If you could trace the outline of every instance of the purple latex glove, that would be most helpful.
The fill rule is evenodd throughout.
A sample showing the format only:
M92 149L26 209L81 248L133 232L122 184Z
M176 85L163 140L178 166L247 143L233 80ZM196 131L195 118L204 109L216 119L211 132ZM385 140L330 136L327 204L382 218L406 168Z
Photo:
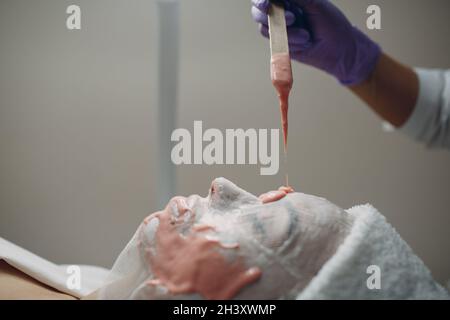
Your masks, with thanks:
M367 79L374 69L381 53L380 47L363 33L351 24L341 11L328 0L283 0L286 10L286 22L288 26L288 34L291 58L322 70L334 76L344 85L356 85ZM269 0L253 0L252 15L254 20L259 23L261 32L265 37L269 37L267 12L269 7Z

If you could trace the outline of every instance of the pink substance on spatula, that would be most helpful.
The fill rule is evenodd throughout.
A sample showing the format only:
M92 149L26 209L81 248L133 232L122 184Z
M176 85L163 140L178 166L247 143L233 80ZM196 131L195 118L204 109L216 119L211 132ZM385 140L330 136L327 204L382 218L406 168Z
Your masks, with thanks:
M287 148L288 120L289 95L293 85L293 80L290 57L288 53L279 53L273 55L271 61L271 78L272 82L278 93L280 105L281 116L284 140L285 151Z

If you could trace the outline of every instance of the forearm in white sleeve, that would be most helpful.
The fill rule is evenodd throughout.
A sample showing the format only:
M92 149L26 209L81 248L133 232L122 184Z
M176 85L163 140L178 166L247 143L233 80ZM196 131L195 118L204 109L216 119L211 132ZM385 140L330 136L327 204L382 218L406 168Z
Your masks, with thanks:
M450 70L442 70L416 69L419 78L420 88L418 99L414 111L406 123L400 130L417 141L425 143L428 147L443 148L450 148Z

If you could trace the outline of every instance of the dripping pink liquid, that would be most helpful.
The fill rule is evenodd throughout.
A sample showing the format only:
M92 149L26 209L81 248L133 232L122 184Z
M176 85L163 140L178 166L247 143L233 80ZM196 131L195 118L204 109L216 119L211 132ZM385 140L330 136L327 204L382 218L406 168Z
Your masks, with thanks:
M175 218L171 213L169 206L163 211L158 212L148 217L144 223L148 223L151 219L156 218L160 221L156 234L156 253L148 252L148 258L155 278L149 281L147 285L163 285L173 294L182 294L197 293L208 299L231 299L246 286L258 280L262 273L258 267L246 268L241 257L229 262L220 252L220 248L227 250L238 250L240 245L222 245L219 240L205 236L204 232L215 229L214 227L205 225L194 226L187 235L180 235L179 226L184 223L184 214L189 211L193 214L182 199L177 200L180 216Z

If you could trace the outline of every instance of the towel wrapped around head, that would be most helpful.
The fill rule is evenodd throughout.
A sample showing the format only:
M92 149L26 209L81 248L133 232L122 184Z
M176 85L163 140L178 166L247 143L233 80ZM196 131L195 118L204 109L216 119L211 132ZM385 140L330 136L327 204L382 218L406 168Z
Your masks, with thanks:
M298 294L297 299L450 299L449 292L440 285L435 282L429 270L396 231L376 209L370 205L364 205L351 208L347 212L354 217L353 226L350 233L343 242L336 252L323 266L319 272L302 291Z

